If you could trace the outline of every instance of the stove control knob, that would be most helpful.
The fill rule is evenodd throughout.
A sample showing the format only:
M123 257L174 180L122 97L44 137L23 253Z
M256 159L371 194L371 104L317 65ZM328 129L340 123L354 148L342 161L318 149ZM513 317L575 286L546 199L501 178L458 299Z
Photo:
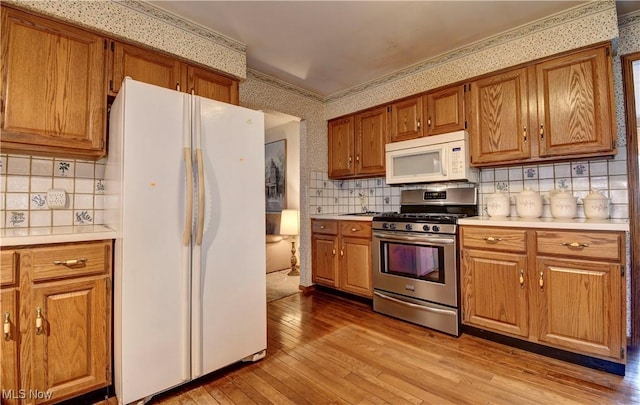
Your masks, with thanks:
M430 229L429 225L424 225L423 228L423 230L428 232Z
M397 224L394 223L390 224L390 229L394 230L395 228L396 230L396 225Z
M407 231L411 231L412 229L412 225L410 224L406 224L405 228Z
M387 229L389 228L389 224L387 223L383 223L382 227L384 228L382 229Z
M440 231L440 227L438 225L434 225L432 228L433 232L438 232Z

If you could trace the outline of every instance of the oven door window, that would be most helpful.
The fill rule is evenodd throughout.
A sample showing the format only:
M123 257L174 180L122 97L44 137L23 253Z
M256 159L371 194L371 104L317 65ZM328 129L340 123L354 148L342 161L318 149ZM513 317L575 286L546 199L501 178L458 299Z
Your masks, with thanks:
M444 248L440 246L421 245L395 242L386 242L381 242L382 256L381 270L383 273L444 284Z

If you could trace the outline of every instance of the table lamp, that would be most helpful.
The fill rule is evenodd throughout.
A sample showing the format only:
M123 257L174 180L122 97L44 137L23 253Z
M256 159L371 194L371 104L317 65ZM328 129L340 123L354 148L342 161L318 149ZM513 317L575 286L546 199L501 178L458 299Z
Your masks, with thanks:
M287 236L295 236L299 234L299 211L295 209L283 209L281 215L280 234ZM297 268L297 259L295 255L296 250L295 247L295 238L292 238L291 259L291 270L288 274L288 276L299 276L300 274Z

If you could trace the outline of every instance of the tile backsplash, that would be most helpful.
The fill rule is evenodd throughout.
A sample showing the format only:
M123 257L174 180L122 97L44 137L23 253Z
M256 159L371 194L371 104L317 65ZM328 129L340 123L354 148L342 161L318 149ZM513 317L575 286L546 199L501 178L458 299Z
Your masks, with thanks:
M2 154L0 158L0 228L16 228L61 226L103 224L103 202L105 161L89 161L31 156ZM47 205L47 193L48 189L64 189L67 195L65 207L60 209L49 209Z
M584 160L560 163L551 163L513 166L501 168L489 168L480 170L480 180L478 186L479 206L482 213L486 214L485 198L498 190L506 192L512 197L511 215L516 216L514 196L528 187L547 197L550 190L561 189L568 191L578 198L577 218L584 218L582 199L589 194L591 189L597 189L610 199L610 218L629 219L627 161L626 147L621 146L615 159L604 159ZM400 207L400 193L402 189L442 186L446 184L417 185L400 187L387 185L384 178L339 181L329 180L326 172L312 172L308 190L308 198L310 213L316 214L331 213L347 213L367 211L398 211ZM545 199L542 216L551 217L549 202ZM467 187L465 183L451 183L446 186Z

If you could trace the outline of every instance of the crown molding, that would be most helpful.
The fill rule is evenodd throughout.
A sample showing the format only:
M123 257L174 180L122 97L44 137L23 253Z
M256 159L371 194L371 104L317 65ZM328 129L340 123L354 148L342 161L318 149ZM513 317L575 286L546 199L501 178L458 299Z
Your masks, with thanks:
M203 26L165 10L146 2L138 0L125 0L123 1L118 1L118 4L152 17L172 26L199 36L223 46L245 54L247 48L246 44L242 43Z
M309 98L313 100L321 103L325 102L325 98L318 94L294 85L264 73L258 71L253 69L247 68L247 77L284 90L298 95L304 97Z

